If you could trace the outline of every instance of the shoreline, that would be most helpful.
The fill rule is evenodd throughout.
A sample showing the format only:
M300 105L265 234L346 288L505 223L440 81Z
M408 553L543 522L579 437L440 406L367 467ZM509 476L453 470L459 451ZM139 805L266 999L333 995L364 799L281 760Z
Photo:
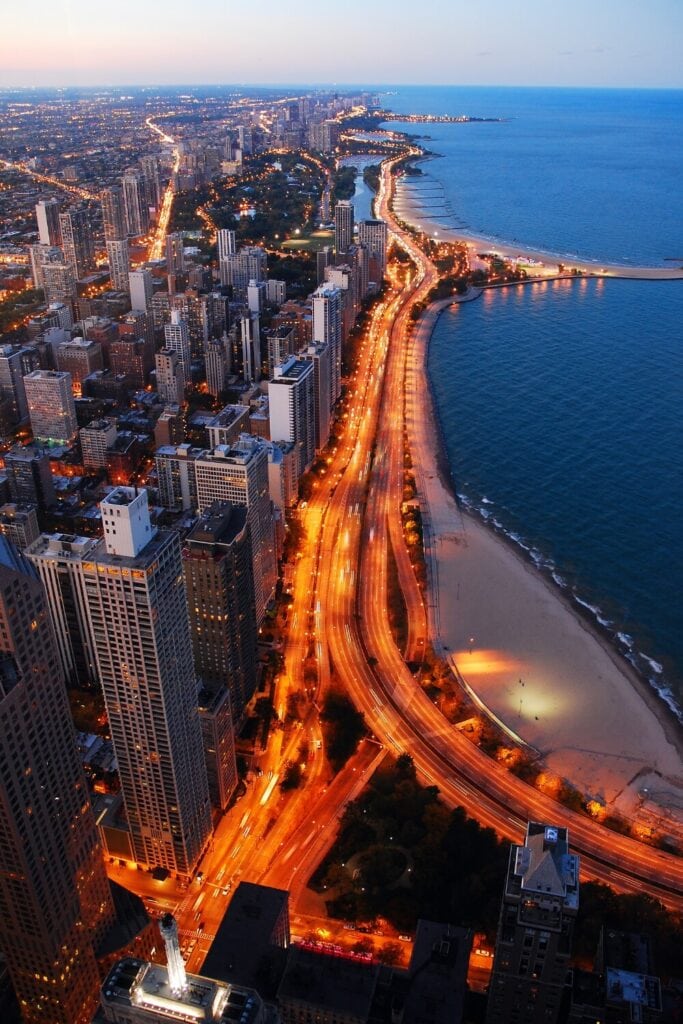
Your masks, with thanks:
M611 810L661 825L666 818L673 829L683 830L683 733L678 716L659 693L618 648L610 631L596 622L588 607L581 607L531 555L472 508L463 507L448 460L442 426L427 369L429 344L436 321L452 299L430 305L417 325L413 349L414 371L426 385L419 413L409 425L410 444L417 450L412 463L419 462L418 493L425 522L425 555L429 569L429 629L436 651L454 661L459 671L494 716L541 754L545 765ZM521 618L514 626L525 635L510 664L501 664L501 651L510 652L510 643L496 643L493 650L479 651L476 641L467 648L469 628L454 626L454 616L469 615L480 636L497 633L505 641L505 630L496 619L496 611ZM538 714L531 719L522 701L536 700ZM520 641L516 634L508 638L513 646ZM537 676L541 683L530 685L531 676Z
M394 215L416 229L445 241L463 244L474 252L494 252L509 260L523 263L530 260L542 265L539 269L557 273L557 264L561 264L568 270L575 269L586 275L604 278L616 278L642 280L683 280L683 267L634 266L590 259L572 254L563 254L479 234L465 229L450 227L424 213L419 202L399 191L400 183L406 178L397 179L393 201ZM415 163L434 159L433 154L413 158Z

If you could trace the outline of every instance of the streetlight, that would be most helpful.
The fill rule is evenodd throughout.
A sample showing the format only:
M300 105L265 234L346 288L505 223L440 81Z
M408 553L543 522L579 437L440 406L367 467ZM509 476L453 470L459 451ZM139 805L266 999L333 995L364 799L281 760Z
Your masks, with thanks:
M470 636L469 639L469 653L472 654L474 641L475 640L474 636Z

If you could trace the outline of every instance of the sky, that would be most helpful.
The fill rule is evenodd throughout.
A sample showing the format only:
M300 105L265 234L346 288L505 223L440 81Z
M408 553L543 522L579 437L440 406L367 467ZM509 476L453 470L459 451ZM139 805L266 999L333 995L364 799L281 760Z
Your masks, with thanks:
M683 88L683 0L501 0L319 0L256 0L255 4L236 0L120 0L107 4L83 0L28 0L3 5L0 45L0 86L231 84L441 84Z

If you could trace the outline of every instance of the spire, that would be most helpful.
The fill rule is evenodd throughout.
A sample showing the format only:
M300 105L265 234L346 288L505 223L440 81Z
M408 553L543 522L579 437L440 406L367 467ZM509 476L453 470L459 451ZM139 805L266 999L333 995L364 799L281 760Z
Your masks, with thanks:
M159 922L159 928L166 947L168 982L173 994L177 997L187 990L188 985L184 962L179 945L177 924L175 919L171 913L165 913Z

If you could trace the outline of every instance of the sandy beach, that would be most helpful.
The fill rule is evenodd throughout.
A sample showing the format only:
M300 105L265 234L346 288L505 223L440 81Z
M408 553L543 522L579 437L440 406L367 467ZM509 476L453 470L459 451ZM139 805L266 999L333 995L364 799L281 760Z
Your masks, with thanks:
M425 540L431 583L429 602L430 630L435 649L452 660L466 683L504 727L539 752L545 765L610 811L618 811L645 827L681 834L683 830L683 734L659 698L597 630L579 614L561 590L476 517L460 510L454 499L426 375L426 353L433 326L445 303L434 304L418 326L409 362L407 422L425 528Z
M471 234L463 230L452 228L429 216L424 210L417 197L410 194L410 188L398 181L393 203L394 213L406 223L433 237L444 241L461 242L471 248L472 253L495 252L508 259L524 264L530 259L543 267L534 267L535 271L556 274L559 262L568 270L575 269L584 273L598 276L644 280L683 280L683 268L675 264L665 267L630 266L600 263L581 259L572 255L547 252Z

